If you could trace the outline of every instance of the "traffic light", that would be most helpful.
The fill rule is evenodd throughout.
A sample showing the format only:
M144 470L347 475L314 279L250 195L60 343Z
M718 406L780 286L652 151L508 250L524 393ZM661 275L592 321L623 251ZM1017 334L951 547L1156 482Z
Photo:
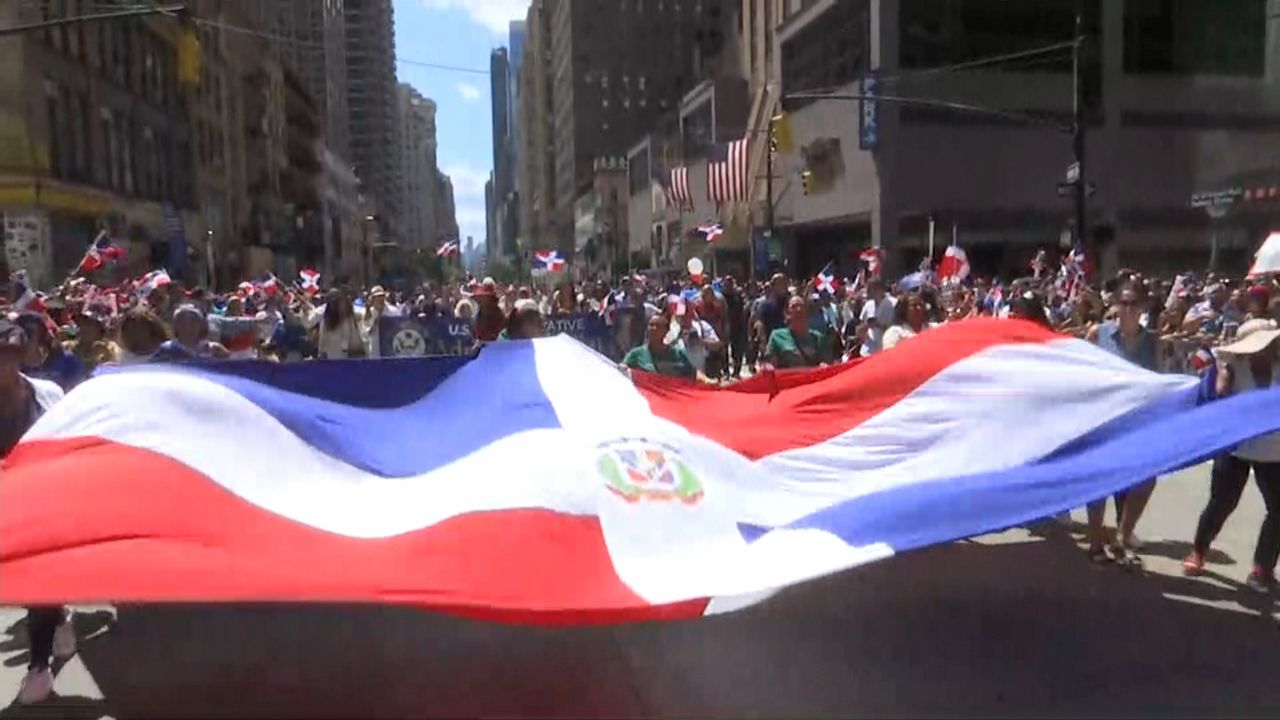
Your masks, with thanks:
M810 195L814 189L815 180L812 171L805 169L800 174L802 189L804 195Z
M790 116L784 112L774 116L770 120L770 141L771 147L775 152L788 153L793 149L793 139Z

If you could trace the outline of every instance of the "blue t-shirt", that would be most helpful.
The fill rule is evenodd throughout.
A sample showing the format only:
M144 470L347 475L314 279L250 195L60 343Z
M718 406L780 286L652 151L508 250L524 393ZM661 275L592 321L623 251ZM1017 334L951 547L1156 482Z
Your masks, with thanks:
M1140 328L1137 343L1130 347L1120 338L1118 323L1112 321L1102 324L1099 328L1097 339L1097 345L1107 351L1149 370L1158 371L1158 361L1157 346L1155 334L1144 328Z
M51 381L60 386L64 391L68 391L87 378L88 374L84 362L72 353L60 347L56 347L40 368L24 370L29 376Z

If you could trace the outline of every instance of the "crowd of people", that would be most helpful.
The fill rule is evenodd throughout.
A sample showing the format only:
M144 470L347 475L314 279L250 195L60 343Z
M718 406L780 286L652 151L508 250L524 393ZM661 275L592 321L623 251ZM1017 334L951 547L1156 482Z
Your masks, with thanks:
M1210 273L1162 279L1123 269L1090 287L1063 274L1041 272L1006 283L977 277L967 282L938 282L921 272L895 284L867 274L841 282L824 273L806 281L778 273L761 282L695 276L661 284L638 274L617 280L540 286L496 283L492 278L394 289L334 287L323 291L313 272L288 285L273 277L222 294L184 285L157 271L136 282L105 289L82 278L69 280L47 295L34 294L15 277L14 290L0 307L0 456L8 453L34 421L69 391L103 365L254 359L282 362L379 357L383 352L380 320L391 317L444 318L467 323L477 352L487 343L534 338L546 333L550 319L587 314L609 329L605 343L596 346L624 367L721 385L761 372L826 366L886 352L939 325L981 316L1019 318L1086 340L1155 372L1211 373L1218 397L1270 387L1277 376L1280 294L1274 277L1238 279ZM1280 436L1265 436L1214 459L1208 501L1194 534L1194 549L1183 563L1187 575L1202 573L1209 548L1239 500L1251 470L1267 505L1248 584L1259 591L1273 590L1280 545ZM1092 562L1139 567L1141 544L1134 531L1155 485L1154 478L1113 497L1117 518L1113 534L1103 527L1104 500L1087 507L1087 555ZM36 703L51 692L50 658L74 651L74 639L62 608L32 608L27 621L33 650L19 701Z

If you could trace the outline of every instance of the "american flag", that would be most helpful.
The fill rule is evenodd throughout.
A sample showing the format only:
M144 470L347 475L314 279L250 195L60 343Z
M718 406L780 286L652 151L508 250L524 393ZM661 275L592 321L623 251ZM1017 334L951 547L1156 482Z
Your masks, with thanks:
M745 137L737 141L717 144L712 148L707 170L708 198L717 203L730 202L743 202L747 199L748 153L748 141Z
M440 245L437 251L438 256L447 258L459 254L459 242L456 240L447 240Z
M670 181L668 192L670 202L681 212L693 212L694 205L689 183L687 167L675 167L670 172Z

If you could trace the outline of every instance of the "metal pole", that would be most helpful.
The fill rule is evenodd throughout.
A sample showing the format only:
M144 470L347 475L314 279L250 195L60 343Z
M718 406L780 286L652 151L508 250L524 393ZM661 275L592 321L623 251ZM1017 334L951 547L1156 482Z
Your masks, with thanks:
M0 28L0 36L22 33L84 22L111 20L160 14L171 14L187 10L185 4L173 4L175 5L160 6L75 16L28 24Z
M766 175L765 222L767 237L767 242L772 242L775 229L775 223L773 193L774 161L774 151L771 138L766 149ZM755 238L750 238L749 272L748 277L753 284L756 280L756 245ZM767 256L767 244L766 246L766 258Z
M372 247L368 237L368 219L366 218L362 224L362 237L365 253L365 276L363 284L366 288L370 287L370 279L372 272Z
M1072 131L1074 159L1078 168L1078 178L1075 184L1075 221L1077 242L1083 251L1089 252L1086 224L1087 213L1086 126L1084 87L1084 64L1087 39L1085 34L1084 21L1085 0L1076 0L1076 37L1073 52L1073 116Z
M935 220L932 214L929 218L928 233L928 256L931 262L934 255L935 247Z

